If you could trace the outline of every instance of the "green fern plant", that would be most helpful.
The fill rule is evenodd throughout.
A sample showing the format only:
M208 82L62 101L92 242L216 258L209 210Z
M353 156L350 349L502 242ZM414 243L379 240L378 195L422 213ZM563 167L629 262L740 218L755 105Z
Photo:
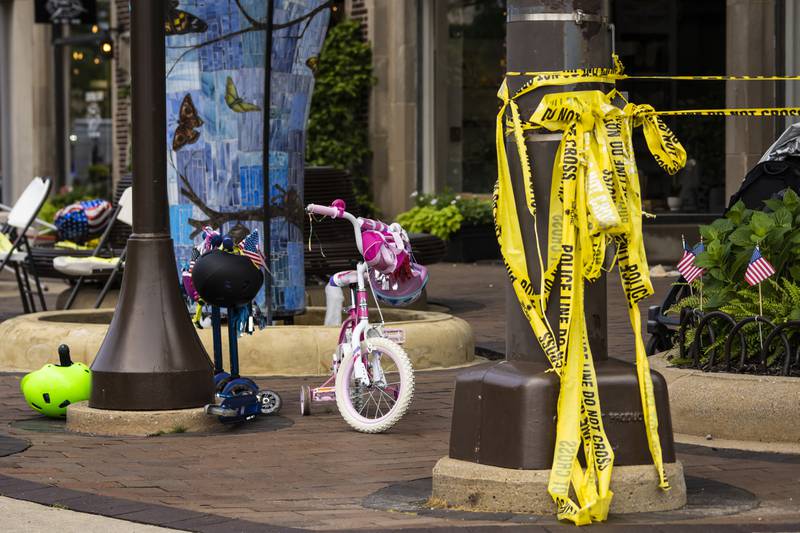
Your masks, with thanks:
M766 200L766 211L749 210L740 202L733 206L725 216L699 229L705 244L705 251L697 255L696 264L707 271L702 280L692 282L693 294L683 299L666 312L679 314L681 308L701 309L706 312L718 310L728 314L738 321L760 314L776 325L792 320L800 320L800 197L789 188L780 199ZM748 285L744 279L744 274L756 244L775 268L777 274L761 283L761 303L759 306L759 289ZM755 323L742 329L748 354L759 353L765 333ZM699 360L705 364L714 349L720 349L726 339L729 326L717 326L719 330L714 342L705 342ZM690 328L684 341L687 349L694 341L697 332ZM673 359L678 364L689 362Z
M367 110L370 92L377 79L373 75L371 46L362 39L360 22L346 19L332 27L328 32L316 65L315 84L307 129L306 162L311 165L329 166L350 171L353 175L355 194L360 213L364 216L376 216L377 208L373 201L371 181L368 176L367 164L372 154L369 145L367 118Z

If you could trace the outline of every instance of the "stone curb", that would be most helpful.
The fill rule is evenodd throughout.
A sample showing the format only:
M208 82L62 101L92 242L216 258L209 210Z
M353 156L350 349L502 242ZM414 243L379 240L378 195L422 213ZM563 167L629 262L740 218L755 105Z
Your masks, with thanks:
M55 311L21 315L0 324L0 371L31 371L57 359L56 350L59 344L65 343L70 346L73 359L90 365L105 336L112 309L98 310ZM240 367L245 374L253 376L281 375L290 376L327 374L330 370L331 357L338 341L338 327L303 325L307 320L324 317L324 308L312 307L307 309L307 316L297 317L296 326L273 326L256 332L252 335L243 335L239 340ZM384 310L388 328L403 328L406 339L404 346L415 369L444 368L471 363L474 359L474 336L472 328L466 321L444 313L396 309ZM212 333L210 329L197 331L208 353L212 353ZM223 349L227 365L227 333L223 331ZM71 321L53 321L65 316Z
M702 437L698 436L675 433L674 438L676 443L699 446L708 448L709 447L715 450L730 450L761 453L787 455L800 455L800 444L795 443L775 442L761 442L723 439Z
M737 441L769 442L800 444L800 412L797 408L800 403L800 379L791 377L708 372L692 369L683 369L670 366L664 353L650 357L651 368L661 373L668 383L673 432L704 438L709 435L714 439Z

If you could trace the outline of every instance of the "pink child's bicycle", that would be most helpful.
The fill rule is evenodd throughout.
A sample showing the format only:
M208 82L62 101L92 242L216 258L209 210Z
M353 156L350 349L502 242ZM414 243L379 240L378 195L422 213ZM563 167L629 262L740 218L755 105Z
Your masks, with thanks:
M375 433L386 431L397 423L407 411L414 393L414 372L408 356L400 345L404 340L402 330L385 329L382 313L380 323L369 323L367 287L372 291L376 301L396 305L404 305L415 301L428 281L426 268L413 262L408 236L398 224L387 225L379 221L356 217L345 211L345 202L336 199L330 206L307 205L307 213L345 219L353 225L358 250L364 260L357 263L356 269L337 273L331 277L326 289L327 308L326 325L341 322L342 288L349 287L351 304L341 327L337 348L333 355L332 374L321 386L314 388L302 385L300 401L301 415L309 415L312 402L336 402L341 415L350 426L360 432Z

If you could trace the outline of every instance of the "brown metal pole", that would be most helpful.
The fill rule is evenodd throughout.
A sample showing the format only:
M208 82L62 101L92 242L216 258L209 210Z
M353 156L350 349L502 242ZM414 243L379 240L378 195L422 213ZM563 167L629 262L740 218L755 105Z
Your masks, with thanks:
M546 470L551 467L554 450L559 383L521 310L515 294L508 283L506 294L506 362L476 367L459 374L456 382L449 457L456 459L514 469ZM611 66L611 52L607 0L509 0L507 7L507 70L519 72L554 71L578 68ZM649 464L651 460L647 444L635 366L607 357L606 280L604 276L586 287L585 312L590 343L595 363L605 429L615 451L617 465ZM535 195L537 199L537 225L545 261L552 168L560 136L528 134L526 143L533 169ZM525 245L530 277L538 287L539 276L533 222L525 205L520 163L513 140L507 140L507 151L519 222ZM674 449L666 386L663 377L654 372L652 376L659 421L659 433L665 463L674 462ZM530 117L545 93L595 89L608 90L609 86L601 84L581 84L577 86L544 87L517 99L521 117ZM554 289L547 311L551 324L557 323L559 293ZM507 81L511 95L527 81L525 77L509 77Z
M607 2L600 0L561 0L544 3L538 0L510 0L508 4L507 41L507 70L520 72L547 71L592 67L609 67L611 63L610 33L606 24L598 20L608 18ZM546 264L551 179L554 159L560 140L557 136L527 135L527 146L535 179L534 188L537 200L537 218L543 256ZM506 358L512 360L548 362L521 310L511 284L506 283ZM607 358L606 280L604 275L596 282L587 286L585 309L594 360ZM526 247L526 255L530 279L538 285L540 277L536 252L533 222L525 204L521 170L513 140L507 147L520 226ZM545 94L599 88L607 91L610 87L599 84L573 85L544 87L517 99L522 117L530 117ZM550 322L556 324L559 295L556 286L547 311ZM514 94L527 80L523 77L512 77L507 80L510 94ZM590 19L577 24L574 17L579 12ZM567 20L547 20L555 13L566 15Z
M131 25L132 125L134 185L133 194L135 209L133 215L133 229L135 234L163 237L169 237L169 227L166 179L166 100L164 17L163 1L156 0L132 2Z
M131 36L134 203L133 233L128 241L124 278L118 304L107 335L92 365L93 377L90 407L102 409L137 410L162 410L201 407L213 399L213 367L191 322L180 294L173 245L169 230L166 177L166 148L165 31L165 2L161 0L138 0L131 3L132 15Z

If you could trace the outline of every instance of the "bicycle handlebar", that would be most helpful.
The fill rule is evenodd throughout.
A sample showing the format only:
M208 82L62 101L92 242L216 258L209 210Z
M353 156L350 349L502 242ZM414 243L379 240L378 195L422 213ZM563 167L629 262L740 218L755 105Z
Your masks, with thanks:
M341 217L344 212L343 209L341 212L337 207L329 206L325 206L313 204L308 204L305 210L309 213L312 213L330 217L335 218Z
M343 200L335 200L331 206L323 206L315 204L308 204L306 208L307 212L335 218L343 218L347 220L353 225L356 243L358 251L363 255L363 244L361 232L361 225L360 220L350 213L344 210L345 206Z

